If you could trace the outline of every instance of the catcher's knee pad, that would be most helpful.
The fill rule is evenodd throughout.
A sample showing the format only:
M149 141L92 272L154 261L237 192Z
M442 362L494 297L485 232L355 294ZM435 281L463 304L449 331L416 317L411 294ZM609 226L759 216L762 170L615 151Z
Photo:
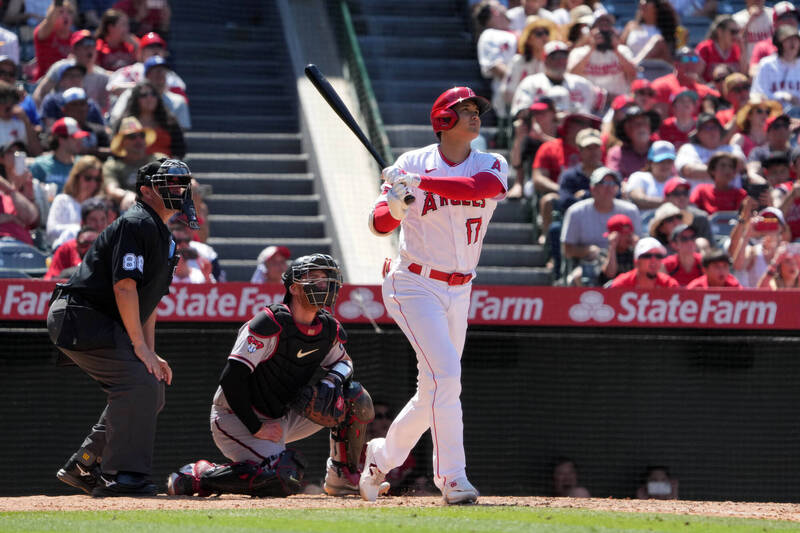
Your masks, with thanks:
M219 466L202 474L200 480L202 489L214 493L222 493L245 494L257 497L284 497L301 491L301 483L306 465L304 457L298 452L294 450L284 450L275 458L271 458L261 463L251 461L235 462Z
M366 436L366 425L374 419L374 407L370 396L366 389L359 383L355 381L350 381L343 390L346 406L346 413L344 421L338 426L331 429L331 449L330 456L336 467L347 466L351 472L359 472L358 467Z

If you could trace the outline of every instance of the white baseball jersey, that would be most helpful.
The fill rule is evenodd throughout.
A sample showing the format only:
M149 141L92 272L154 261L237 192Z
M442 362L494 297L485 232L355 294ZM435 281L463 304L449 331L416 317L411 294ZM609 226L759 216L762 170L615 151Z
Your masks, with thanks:
M589 54L590 58L583 71L582 76L597 87L602 87L613 95L625 94L630 92L630 83L625 74L619 59L614 51L610 50L605 51L593 50L587 45L572 49L568 57L567 69L571 70ZM618 49L621 55L633 62L633 53L626 45L619 45Z
M411 189L416 198L401 225L400 250L401 262L388 273L383 285L383 299L387 310L413 346L418 362L417 391L394 420L384 441L374 447L376 465L385 473L402 464L423 433L430 429L432 438L434 482L441 490L448 482L464 475L466 466L461 403L460 361L466 334L472 284L452 285L426 276L423 267L422 276L407 269L409 261L446 272L474 273L487 227L497 202L504 194L495 198L475 201L454 201L417 189ZM502 156L473 150L464 162L453 166L442 157L437 144L402 154L394 164L407 171L432 176L471 176L483 172L491 173L507 188L507 163ZM379 202L385 200L386 185Z
M606 91L596 86L584 77L569 73L565 73L563 82L559 85L568 89L570 96L570 101L573 107L570 111L589 113L603 108L605 99ZM525 77L517 87L512 102L510 116L514 117L519 111L529 108L537 97L546 95L554 85L544 72Z
M747 9L741 10L733 15L733 18L744 32L744 42L745 48L742 53L747 57L751 57L753 49L756 43L765 39L771 39L773 32L773 9L769 7L764 7L762 11L745 31L745 27L750 19L750 15Z
M481 33L477 45L477 54L482 76L492 80L492 105L498 116L507 116L507 107L504 101L500 87L503 81L503 77L495 77L490 70L497 65L509 66L517 48L517 36L511 32L492 28L488 28Z
M455 201L415 188L409 190L416 198L401 225L399 247L401 260L429 266L435 269L448 272L473 273L479 259L484 236L497 203L503 196L490 199L470 201ZM407 152L398 158L395 165L409 172L431 176L472 176L480 172L487 172L496 176L507 190L507 161L500 155L472 150L469 156L461 164L451 165L442 156L437 143L424 148ZM385 195L389 188L386 184L378 201L386 201Z
M764 58L759 63L759 69L753 81L751 91L751 95L761 95L769 99L775 99L775 92L786 92L800 99L800 59L796 59L790 63L785 62L775 54Z

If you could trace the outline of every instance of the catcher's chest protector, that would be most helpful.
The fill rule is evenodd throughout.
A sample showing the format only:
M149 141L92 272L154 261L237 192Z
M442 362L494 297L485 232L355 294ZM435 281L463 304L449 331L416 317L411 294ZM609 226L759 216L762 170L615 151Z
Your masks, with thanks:
M262 311L251 320L249 326L251 331L259 336L268 337L279 334L279 341L276 350L270 358L257 366L250 378L253 406L260 412L272 418L280 418L285 413L288 402L296 396L300 388L308 383L338 338L338 322L327 312L320 312L317 319L310 327L297 325L287 307L282 304L274 304L268 307L271 312Z

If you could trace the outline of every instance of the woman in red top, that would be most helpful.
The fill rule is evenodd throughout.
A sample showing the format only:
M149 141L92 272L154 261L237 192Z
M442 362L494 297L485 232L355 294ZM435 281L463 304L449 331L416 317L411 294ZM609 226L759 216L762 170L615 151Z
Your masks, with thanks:
M696 128L696 115L698 96L695 91L689 89L685 89L672 97L672 116L665 119L660 128L658 133L661 140L667 141L673 144L676 151L684 144L689 142L689 133Z
M663 262L664 271L670 276L676 280L681 287L684 287L697 278L703 275L702 262L702 256L697 252L695 243L696 233L689 225L681 224L674 229L672 233L671 240L672 248L678 252L665 258Z
M712 74L715 66L722 63L730 64L732 69L737 72L747 72L747 62L742 58L741 47L741 29L731 15L718 15L712 23L707 39L699 43L695 49L697 54L705 63L705 69L703 73L703 78L706 83L713 82Z
M736 123L740 131L733 136L730 143L739 145L746 156L749 156L752 149L767 142L766 127L767 119L779 116L783 113L782 105L776 101L766 99L759 95L753 95L736 113Z
M103 14L100 24L95 34L97 51L96 64L101 67L113 72L118 69L132 64L136 62L138 42L129 30L129 20L126 14L116 9L109 9Z
M695 186L691 193L690 198L691 203L710 214L720 211L738 211L742 202L747 195L744 189L737 187L732 187L731 184L740 168L741 162L737 157L726 152L717 152L710 158L707 169L714 182L713 184L702 183Z
M34 45L36 60L36 64L33 74L34 79L38 81L49 69L54 63L67 57L71 50L70 41L75 10L74 4L69 0L65 0L62 5L58 6L54 3L49 6L44 19L34 28Z
M135 116L144 127L153 129L156 133L156 141L146 149L149 154L161 153L170 157L182 159L185 154L186 148L183 133L174 116L167 110L154 85L149 81L145 80L138 83L132 90L124 116Z

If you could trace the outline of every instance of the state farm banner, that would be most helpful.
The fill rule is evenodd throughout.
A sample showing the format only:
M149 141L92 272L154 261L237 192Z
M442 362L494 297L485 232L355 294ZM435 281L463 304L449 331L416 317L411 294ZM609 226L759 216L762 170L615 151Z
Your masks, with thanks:
M469 323L477 325L519 326L525 325L694 328L757 329L800 329L800 291L721 290L693 291L682 289L659 289L647 291L621 289L497 286L476 286L472 290ZM216 284L174 284L158 306L159 320L173 322L244 322L265 305L282 301L284 289L279 284L220 283ZM48 302L55 284L49 281L0 279L0 320L45 320ZM383 306L380 286L345 285L341 290L336 308L336 316L344 323L365 323L371 320L381 324L392 323Z

